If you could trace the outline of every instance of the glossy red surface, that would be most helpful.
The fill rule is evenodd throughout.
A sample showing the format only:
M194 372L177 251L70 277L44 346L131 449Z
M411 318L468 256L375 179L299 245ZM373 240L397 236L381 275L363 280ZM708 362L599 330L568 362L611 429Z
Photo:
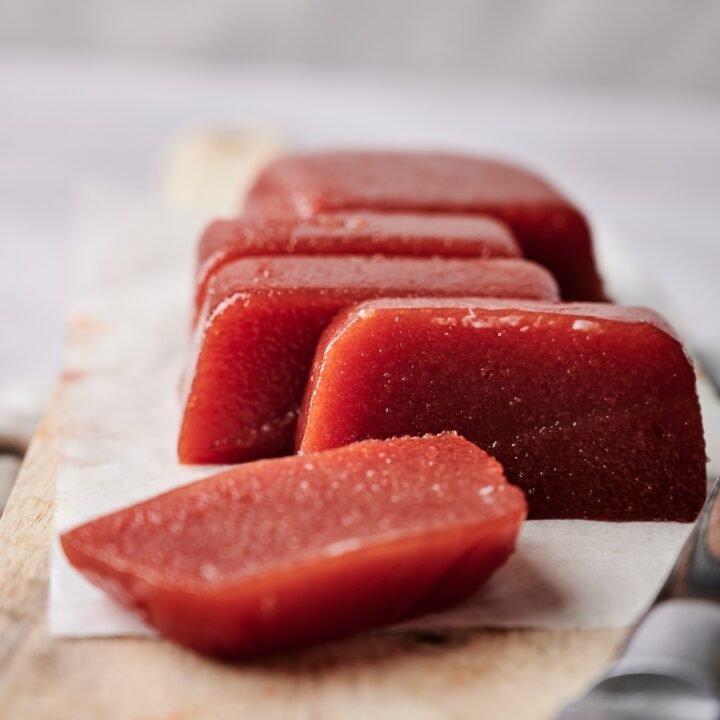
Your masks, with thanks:
M604 300L602 283L596 268L588 224L580 211L546 181L518 166L473 156L416 152L321 152L286 156L270 164L260 175L247 199L246 214L264 217L275 214L308 217L321 213L365 209L387 211L480 213L498 218L509 225L526 256L548 267L558 280L564 298L568 300Z
M299 449L303 452L322 450L358 440L454 430L498 458L511 481L527 492L531 518L583 518L599 520L693 520L704 502L706 486L704 440L693 369L681 345L661 318L651 311L600 304L560 304L507 301L413 299L371 301L345 311L330 325L319 345L300 420Z
M266 219L254 222L242 219L216 221L207 228L199 243L196 295L196 314L201 311L210 279L229 262L245 257L291 254L302 255L362 255L471 257L480 258L521 257L521 252L509 229L503 224L490 218L479 216L357 212L353 213L339 213L329 216L320 215L307 219Z
M185 463L232 463L293 453L297 414L319 336L337 312L355 302L374 297L426 295L447 296L473 294L483 296L557 298L557 288L551 275L543 268L525 260L471 260L399 258L280 256L244 259L229 264L215 276L209 289L203 317L196 331L196 353L188 376L190 380L178 445L179 459Z
M511 554L527 508L521 491L505 482L500 464L460 437L449 435L362 443L315 455L252 463L221 473L76 528L60 538L70 562L91 580L173 640L200 651L225 656L246 656L335 638L439 609L469 597Z

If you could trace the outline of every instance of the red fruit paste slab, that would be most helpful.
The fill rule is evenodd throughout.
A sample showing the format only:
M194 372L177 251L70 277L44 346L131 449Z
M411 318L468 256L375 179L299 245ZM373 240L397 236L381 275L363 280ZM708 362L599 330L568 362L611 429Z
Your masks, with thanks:
M230 263L214 277L209 290L204 315L196 331L196 352L188 376L189 384L178 444L179 459L185 463L233 463L293 453L297 415L320 334L338 311L356 302L374 297L433 295L447 296L472 294L481 296L557 298L557 288L551 275L539 265L521 259L471 260L396 258L280 256L263 258L248 258Z
M266 216L275 214L308 217L321 213L355 210L461 213L490 215L507 223L520 244L525 255L549 268L558 280L564 298L568 300L605 300L602 283L595 263L589 227L582 213L545 180L519 166L479 157L454 154L415 152L321 152L286 156L271 163L259 176L247 199L247 215Z
M506 483L500 464L470 443L455 435L359 443L323 453L247 464L194 483L78 527L62 536L62 546L72 565L165 636L193 649L222 656L247 656L332 639L443 608L469 597L511 554L527 508L521 491Z
M369 302L347 310L328 328L319 346L300 421L299 448L304 454L359 440L454 430L501 460L509 479L527 493L531 518L577 518L624 521L693 520L702 506L706 489L704 439L693 368L680 342L658 315L646 309L594 304L550 304L539 302L414 299Z
M430 256L482 258L521 257L522 253L507 226L494 219L477 215L355 212L301 219L266 219L254 222L243 219L214 221L206 230L199 243L196 297L196 314L202 307L210 279L229 262L243 257L291 254L302 255L351 255Z

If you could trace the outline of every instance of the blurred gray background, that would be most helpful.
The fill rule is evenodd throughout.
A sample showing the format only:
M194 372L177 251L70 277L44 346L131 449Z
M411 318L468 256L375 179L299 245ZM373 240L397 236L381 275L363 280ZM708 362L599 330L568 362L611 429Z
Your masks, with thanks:
M144 0L4 0L0 5L0 43L44 49L84 49L139 59L221 64L255 62L372 70L501 83L580 85L586 87L716 95L720 94L720 3L713 0Z
M0 0L0 436L6 418L31 420L52 389L59 366L68 284L69 240L77 189L91 177L146 191L157 151L177 130L198 125L269 128L307 145L372 144L454 147L510 156L535 166L569 190L582 206L614 227L668 297L691 343L720 349L716 308L720 301L720 2L713 0L165 0Z

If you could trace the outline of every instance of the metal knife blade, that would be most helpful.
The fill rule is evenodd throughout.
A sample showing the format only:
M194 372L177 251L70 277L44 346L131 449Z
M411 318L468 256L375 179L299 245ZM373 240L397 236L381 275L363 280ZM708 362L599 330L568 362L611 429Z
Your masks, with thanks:
M720 720L720 478L710 494L703 510L670 575L651 608L632 633L619 657L601 679L586 695L563 710L558 720Z

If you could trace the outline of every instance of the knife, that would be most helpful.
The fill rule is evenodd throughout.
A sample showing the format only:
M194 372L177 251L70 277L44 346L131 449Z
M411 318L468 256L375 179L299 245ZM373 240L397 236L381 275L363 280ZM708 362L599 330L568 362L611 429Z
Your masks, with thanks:
M607 672L586 695L564 709L557 720L720 720L720 479L717 479L703 510L671 573L652 606L630 636L620 655Z

